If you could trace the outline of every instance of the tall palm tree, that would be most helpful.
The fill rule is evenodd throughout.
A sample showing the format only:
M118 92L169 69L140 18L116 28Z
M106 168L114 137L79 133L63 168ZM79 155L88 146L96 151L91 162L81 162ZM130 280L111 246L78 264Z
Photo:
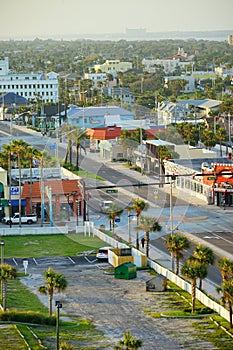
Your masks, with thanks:
M228 258L222 258L218 260L218 264L222 277L222 282L221 286L216 289L218 293L222 292L222 296L221 301L225 306L227 304L228 306L230 318L230 326L232 329L232 318L233 292L232 288L233 282L233 261Z
M132 207L135 210L136 214L137 221L136 232L136 248L139 249L139 232L140 216L143 210L145 210L149 207L148 203L147 203L142 199L138 198L134 198L133 200Z
M68 141L67 146L66 153L64 161L64 164L67 164L69 159L70 166L72 163L72 139L71 135L72 131L74 128L74 126L67 124L63 124L61 129L62 133L66 137Z
M61 292L61 291L65 290L67 286L67 282L64 276L60 273L55 272L52 268L49 267L44 273L44 276L46 285L42 286L41 285L38 289L39 293L43 294L48 295L49 303L49 316L52 316L52 305L53 295L55 291Z
M158 222L154 217L150 216L144 216L142 215L141 214L139 227L145 232L146 248L146 256L149 257L149 248L150 236L150 232L161 231L162 228Z
M226 138L227 134L225 129L221 127L220 126L217 130L215 136L216 134L216 137L220 144L220 157L222 157L222 141L226 140Z
M70 134L70 138L73 142L74 141L76 149L76 170L79 170L79 150L82 149L83 149L86 154L86 150L85 148L81 143L81 141L86 139L86 135L85 130L83 130L80 128L76 127Z
M182 267L181 271L182 275L183 275L191 281L191 286L192 292L191 290L192 302L192 313L196 312L195 311L196 291L196 284L197 278L206 274L207 274L207 269L206 265L200 263L197 259L192 256L190 256L186 261Z
M42 155L42 153L37 149L32 146L29 146L27 149L26 155L29 159L30 167L30 213L32 213L32 176L33 160L37 159L41 159Z
M178 276L179 272L179 264L181 259L183 258L183 254L182 253L184 250L189 248L190 244L188 240L184 235L180 233L176 233L176 234L169 235L166 239L165 244L166 245L169 252L171 253L172 257L175 261L175 272Z
M108 209L106 209L105 213L107 214L110 221L110 227L112 228L112 232L114 236L115 230L115 221L116 217L118 217L122 214L123 210L123 208L122 208L115 203L111 203L111 204Z
M6 307L7 291L7 280L10 279L15 279L16 277L16 269L13 267L5 263L1 264L0 265L0 272L1 270L0 278L2 286L2 298L3 310L6 311Z
M22 159L29 145L29 144L22 140L12 140L11 148L13 153L15 153L17 156L17 161L19 173L19 227L21 227L21 217L22 213L21 202L21 165Z
M211 265L213 264L215 259L214 254L211 248L205 246L200 244L199 244L195 247L193 255L201 264L205 264L206 266ZM199 283L199 289L202 289L202 278L200 278Z

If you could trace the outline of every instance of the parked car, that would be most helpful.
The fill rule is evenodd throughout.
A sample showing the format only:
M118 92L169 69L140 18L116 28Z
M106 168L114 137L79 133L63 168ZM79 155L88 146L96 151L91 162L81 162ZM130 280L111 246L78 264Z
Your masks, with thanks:
M36 223L37 221L37 215L31 214L27 214L29 215L21 215L21 223L24 224L29 224ZM9 225L12 224L18 224L19 222L19 213L14 213L12 217L6 216L2 219L2 222Z
M106 260L107 262L108 258L108 253L109 249L113 248L111 247L101 247L103 248L99 248L98 252L96 254L96 258L99 260L104 261Z

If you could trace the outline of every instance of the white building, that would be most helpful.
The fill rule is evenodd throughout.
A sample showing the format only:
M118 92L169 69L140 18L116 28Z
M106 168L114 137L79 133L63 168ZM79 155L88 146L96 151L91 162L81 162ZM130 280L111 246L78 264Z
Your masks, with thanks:
M93 81L95 89L96 88L98 87L98 82L102 82L101 83L107 80L107 74L105 73L85 73L84 75L84 79L88 79Z
M132 63L130 62L123 62L119 60L107 60L102 64L98 64L94 65L94 68L96 72L100 71L109 74L113 74L111 75L116 76L117 74L117 72L125 72L128 70L132 69Z
M162 66L164 71L166 74L171 73L173 73L176 69L180 68L181 69L185 69L186 66L190 65L190 62L186 62L182 61L178 58L166 59L147 59L145 58L142 60L143 70L149 73L155 73L158 66Z
M0 60L0 93L5 93L12 92L25 98L29 100L35 100L35 98L39 98L44 102L58 102L58 74L54 72L50 72L46 74L42 73L12 73L9 68L9 63L8 58L3 59L5 60Z

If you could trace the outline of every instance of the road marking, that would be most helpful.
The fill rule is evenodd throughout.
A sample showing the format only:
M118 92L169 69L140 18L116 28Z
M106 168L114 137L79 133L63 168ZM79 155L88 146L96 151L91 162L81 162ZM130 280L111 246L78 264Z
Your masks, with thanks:
M75 262L72 258L68 256L67 258L74 264L75 264Z

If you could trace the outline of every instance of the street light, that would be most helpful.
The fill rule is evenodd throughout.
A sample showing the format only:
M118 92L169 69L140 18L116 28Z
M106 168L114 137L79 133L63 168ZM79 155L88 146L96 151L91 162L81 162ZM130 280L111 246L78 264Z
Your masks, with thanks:
M56 311L57 309L56 316L56 349L59 350L59 324L60 308L62 308L62 305L60 301L55 301Z

